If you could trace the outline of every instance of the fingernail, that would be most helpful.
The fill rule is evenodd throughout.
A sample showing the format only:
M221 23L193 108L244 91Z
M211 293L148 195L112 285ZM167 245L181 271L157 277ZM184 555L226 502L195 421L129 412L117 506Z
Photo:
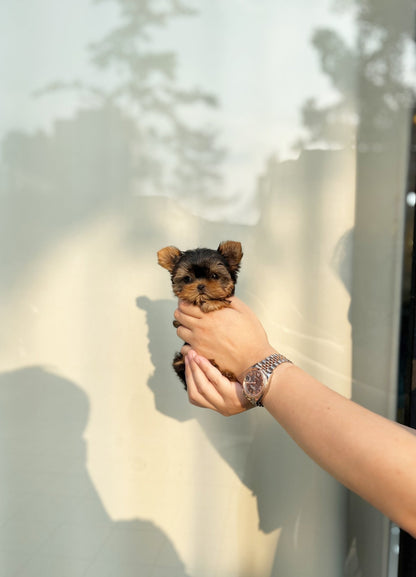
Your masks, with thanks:
M188 356L190 360L195 360L196 355L195 351L191 350L190 350L187 355Z

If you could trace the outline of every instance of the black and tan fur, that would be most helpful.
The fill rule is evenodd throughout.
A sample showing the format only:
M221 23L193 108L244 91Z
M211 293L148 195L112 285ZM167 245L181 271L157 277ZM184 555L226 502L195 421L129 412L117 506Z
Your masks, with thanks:
M175 247L169 246L158 251L158 263L170 272L173 292L178 298L197 306L205 313L211 312L229 306L230 302L229 298L234 294L240 264L243 254L240 242L232 241L225 241L220 243L217 250L204 248L182 251ZM173 363L173 368L186 387L184 359L182 353L176 353ZM230 371L220 369L222 373L231 380L237 379ZM174 326L178 327L178 323L174 321ZM214 360L210 361L217 366Z

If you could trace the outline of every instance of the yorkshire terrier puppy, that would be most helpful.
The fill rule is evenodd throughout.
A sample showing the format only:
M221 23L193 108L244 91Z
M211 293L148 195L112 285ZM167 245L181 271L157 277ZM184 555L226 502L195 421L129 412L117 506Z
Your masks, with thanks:
M229 299L234 293L241 260L243 255L241 243L233 241L225 241L220 243L217 250L204 248L182 251L175 247L169 246L158 251L158 264L170 271L173 292L178 298L198 307L205 313L214 311L231 305ZM186 391L185 368L184 356L180 353L176 353L173 363L174 370L183 383ZM223 375L234 381L238 379L229 371L220 369ZM214 360L209 361L218 368ZM174 321L174 326L178 327L179 323Z

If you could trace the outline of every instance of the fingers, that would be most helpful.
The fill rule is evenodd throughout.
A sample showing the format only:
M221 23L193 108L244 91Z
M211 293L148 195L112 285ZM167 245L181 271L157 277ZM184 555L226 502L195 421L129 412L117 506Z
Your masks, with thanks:
M182 325L179 325L179 326L176 331L176 333L180 339L186 343L191 340L191 334L192 334L190 330Z
M187 385L187 390L190 403L195 406L217 410L216 404L215 404L209 399L213 396L207 388L203 373L196 363L193 360L191 353L185 357L185 374ZM215 400L218 402L218 398Z
M190 334L190 330L194 325L193 321L202 318L202 313L199 308L185 303L183 304L187 305L183 307L181 301L178 308L174 312L174 319L175 317L174 325L177 329L177 334L180 338L186 342L187 340L186 336Z
M179 300L178 305L178 312L186 316L197 318L202 318L203 314L199 307L194 305L192 305L182 300Z
M242 311L243 310L247 310L249 307L241 300L238 297L234 296L229 299L231 304L230 307L236 310Z
M182 347L180 352L185 358L191 349L190 345L189 345L185 343Z
M205 358L196 354L194 350L189 350L188 354L185 358L187 387L189 399L192 404L199 407L209 408L216 411L225 416L230 416L244 411L250 408L242 392L240 384L231 382Z
M175 311L174 316L177 321L181 324L186 324L184 325L192 324L192 319L200 319L204 317L204 314L198 306L192 305L182 300L178 300L178 307ZM248 309L247 305L244 304L241 300L234 296L228 299L230 303L230 308L240 311L244 311Z
M179 324L191 329L196 325L198 321L204 318L206 323L206 316L199 307L190 304L182 300L178 300L178 308L174 311L175 325L178 329ZM229 298L230 306L219 310L226 311L232 309L239 312L245 311L249 308L244 303L235 297Z
M174 323L177 329L177 336L187 343L191 338L192 332L197 321L203 318L203 314L199 307L191 305L183 301L179 301L178 308L174 312L174 316L175 320Z

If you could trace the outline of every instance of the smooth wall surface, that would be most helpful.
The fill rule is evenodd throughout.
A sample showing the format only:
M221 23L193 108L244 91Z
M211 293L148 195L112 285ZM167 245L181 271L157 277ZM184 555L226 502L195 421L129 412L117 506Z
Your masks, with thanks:
M230 419L191 407L169 364L181 345L171 324L176 303L171 293L168 273L157 265L156 251L167 245L216 247L221 240L241 240L245 252L236 293L257 312L275 346L332 388L394 418L404 201L412 63L412 3L403 0L392 7L379 0L350 2L246 0L110 0L98 2L33 0L30 4L8 0L0 5L0 66L3 88L0 109L0 296L0 575L7 577L360 577L384 577L388 561L388 522L310 462L266 412L259 409Z

